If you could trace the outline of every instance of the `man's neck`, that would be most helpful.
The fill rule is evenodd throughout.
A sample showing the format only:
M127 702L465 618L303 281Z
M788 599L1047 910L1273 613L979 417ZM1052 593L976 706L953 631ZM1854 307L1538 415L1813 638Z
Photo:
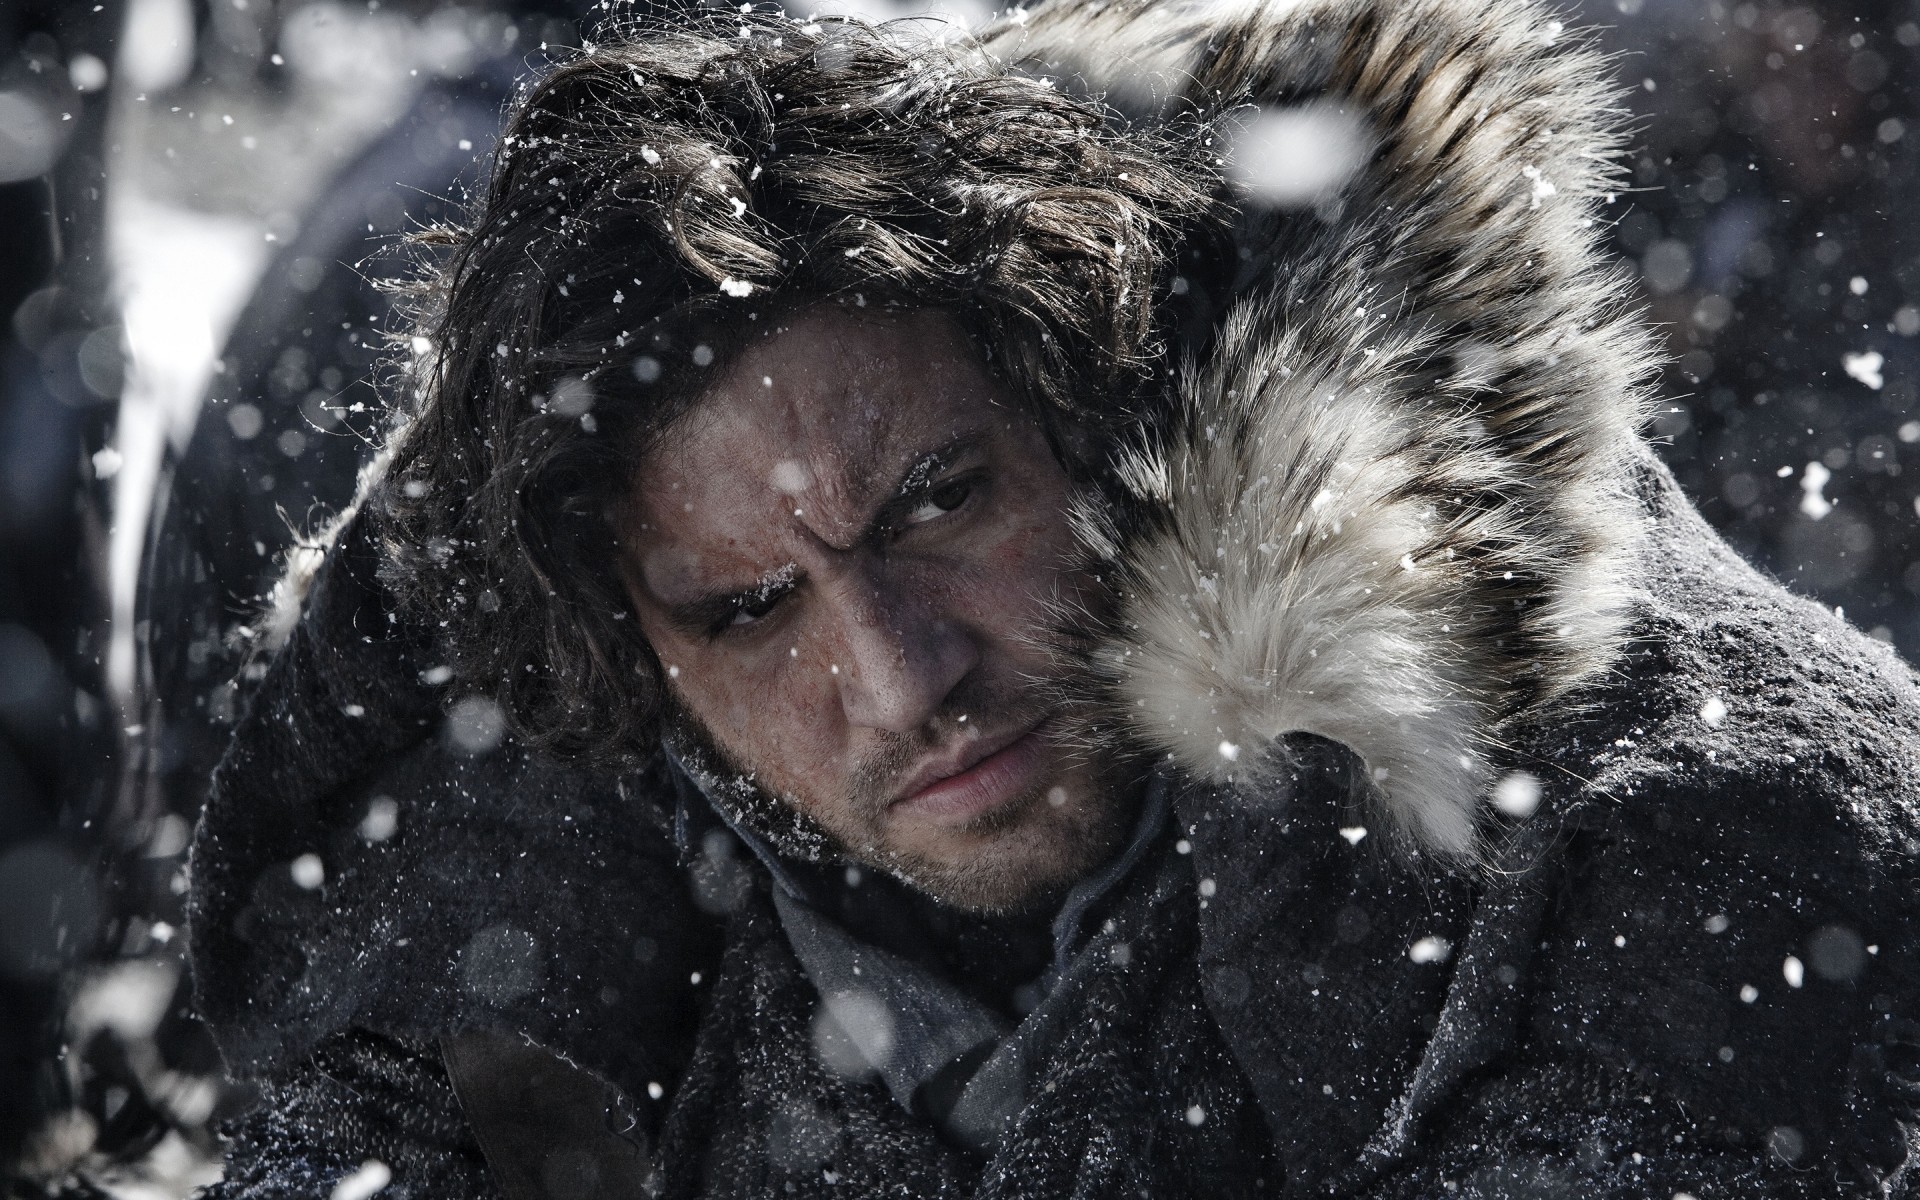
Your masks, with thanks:
M1067 887L1036 898L1011 915L972 912L943 902L915 886L870 867L839 861L805 862L780 854L768 840L741 825L696 782L697 777L676 768L682 784L682 836L693 842L692 828L717 820L732 830L770 871L777 886L859 940L889 951L944 979L993 1010L1014 1019L1031 1010L1110 901L1119 884L1145 856L1168 822L1167 783L1158 773L1148 773L1115 797L1128 811L1130 832L1111 857Z

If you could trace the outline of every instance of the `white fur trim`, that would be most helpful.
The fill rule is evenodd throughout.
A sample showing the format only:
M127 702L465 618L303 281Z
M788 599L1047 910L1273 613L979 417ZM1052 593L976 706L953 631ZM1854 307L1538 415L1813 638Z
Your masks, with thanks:
M1525 0L1336 0L1211 4L1158 0L1056 0L987 39L992 52L1128 103L1226 118L1244 103L1322 104L1354 114L1374 136L1374 155L1316 212L1262 213L1249 195L1241 245L1274 256L1260 279L1242 287L1209 361L1182 385L1182 425L1167 445L1141 448L1128 471L1158 513L1145 530L1094 532L1117 548L1126 597L1118 634L1095 656L1139 734L1199 775L1216 780L1257 770L1282 735L1308 731L1345 744L1364 761L1391 824L1424 850L1453 860L1475 857L1489 766L1504 723L1566 696L1614 662L1631 604L1640 515L1626 496L1626 461L1636 447L1654 353L1621 277L1600 255L1595 225L1619 136L1602 61L1548 13Z

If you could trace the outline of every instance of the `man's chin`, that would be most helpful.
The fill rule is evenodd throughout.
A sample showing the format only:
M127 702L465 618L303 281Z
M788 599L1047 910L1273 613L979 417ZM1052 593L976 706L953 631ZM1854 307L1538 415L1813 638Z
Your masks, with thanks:
M911 847L882 845L860 858L952 908L997 915L1021 913L1056 905L1075 883L1115 854L1132 818L1130 809L1113 797L1069 807L1054 806L1040 790L1000 807L961 828L916 839Z

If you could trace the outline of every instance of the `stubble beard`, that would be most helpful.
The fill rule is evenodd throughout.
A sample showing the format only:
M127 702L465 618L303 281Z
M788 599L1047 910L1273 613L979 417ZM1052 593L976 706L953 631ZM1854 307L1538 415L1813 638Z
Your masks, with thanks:
M915 734L878 733L878 744L849 771L845 805L808 804L796 795L776 796L759 783L763 776L718 741L681 705L668 721L670 747L730 820L767 840L779 854L804 861L843 861L880 870L948 905L970 911L999 914L1029 911L1056 903L1075 882L1116 853L1139 805L1138 765L1122 754L1094 755L1089 705L1061 698L1062 688L1024 681L1014 687L961 685L925 730ZM883 831L897 781L938 744L950 740L962 714L976 721L980 713L1015 714L1003 728L1022 729L1042 724L1038 734L1054 748L1053 759L1069 766L1095 764L1077 773L1094 784L1057 802L1049 795L1061 782L1051 777L956 828L957 841L979 846L971 853L954 857L917 853L887 844ZM812 814L822 811L844 811L847 819L827 824ZM1050 712L1026 698L1051 694L1057 699Z
M1061 788L1058 777L1044 780L957 828L960 842L980 845L974 852L953 858L912 853L872 842L851 855L952 906L978 912L1006 914L1053 906L1076 881L1115 854L1132 818L1137 798L1122 779L1092 772L1093 785L1074 795ZM1056 712L1038 734L1054 747L1056 761L1071 763L1079 750L1054 733L1062 718Z

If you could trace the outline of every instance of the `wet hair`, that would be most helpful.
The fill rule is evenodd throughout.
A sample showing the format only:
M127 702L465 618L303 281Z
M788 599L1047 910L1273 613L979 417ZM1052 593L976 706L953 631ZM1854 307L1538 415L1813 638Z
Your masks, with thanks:
M770 331L778 317L815 304L944 310L966 331L1001 386L1036 415L1074 478L1098 477L1104 450L1062 431L1122 429L1148 412L1165 379L1159 311L1182 226L1206 210L1215 181L1193 130L1126 131L1099 105L1003 68L969 40L903 26L732 13L686 19L669 30L627 30L555 67L518 98L497 149L489 184L464 227L427 231L409 344L415 349L386 473L368 498L389 585L410 618L440 632L461 692L492 696L524 740L556 752L619 759L651 751L663 709L658 665L636 626L613 564L617 551L608 515L631 491L635 468L749 337Z

